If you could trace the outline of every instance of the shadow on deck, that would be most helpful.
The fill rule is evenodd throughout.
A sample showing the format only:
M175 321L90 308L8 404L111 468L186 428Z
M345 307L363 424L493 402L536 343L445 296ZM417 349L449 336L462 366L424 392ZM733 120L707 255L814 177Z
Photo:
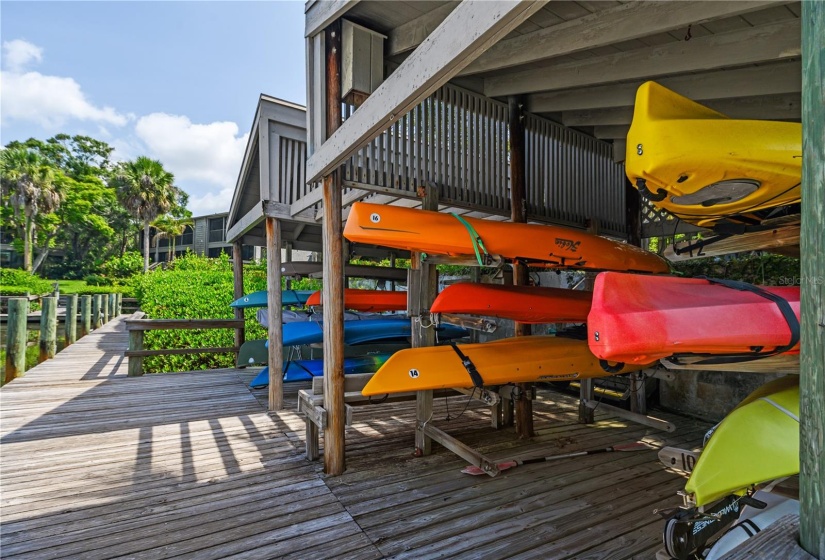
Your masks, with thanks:
M415 403L385 404L356 408L354 424L347 432L347 471L342 477L324 477L320 465L303 459L303 420L294 412L299 385L287 385L286 410L270 416L265 411L266 391L251 392L246 386L256 372L232 369L125 378L126 336L118 319L1 389L2 552L4 558L225 558L382 558L486 557L505 558L653 558L660 541L661 522L651 510L679 503L675 494L685 480L657 463L655 451L607 454L514 468L493 479L460 474L464 462L437 445L431 457L413 458ZM495 459L563 453L644 439L654 444L696 445L708 426L669 415L680 430L667 435L597 415L598 423L586 427L577 423L575 398L543 391L535 404L537 437L519 442L511 429L490 429L489 410L461 396L435 400L433 423Z

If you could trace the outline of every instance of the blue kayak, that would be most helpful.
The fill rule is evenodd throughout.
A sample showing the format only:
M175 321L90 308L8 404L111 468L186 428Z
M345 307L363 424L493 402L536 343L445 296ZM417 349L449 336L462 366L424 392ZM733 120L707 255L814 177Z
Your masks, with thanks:
M230 306L234 308L245 308L266 307L268 299L266 290L262 291L257 291L246 295L232 302ZM293 290L282 290L282 305L304 305L310 296L315 291Z
M388 317L388 318L348 321L344 321L344 343L353 345L382 340L405 339L411 336L411 322L409 318L399 317ZM285 324L283 328L283 346L305 345L322 342L323 338L322 326L321 322L298 322ZM438 327L436 331L439 340L444 340L464 337L470 335L467 330L455 326L446 324Z
M323 358L313 360L292 360L284 363L284 382L290 382L310 380L314 377L323 376ZM352 358L345 358L344 369L344 374L367 373L374 373L385 363L391 354L381 353ZM268 386L269 380L269 370L266 366L248 386L253 389L260 389Z

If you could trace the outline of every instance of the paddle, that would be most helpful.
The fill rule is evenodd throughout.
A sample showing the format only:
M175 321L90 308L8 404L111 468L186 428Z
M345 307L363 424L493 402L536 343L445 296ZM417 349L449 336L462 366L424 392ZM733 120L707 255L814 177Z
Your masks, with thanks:
M634 451L639 451L653 449L650 445L644 442L638 441L630 444L616 445L605 448L583 451L565 454L516 460L505 461L497 464L498 471L504 471L521 465L544 462L581 456L591 455L608 452L621 451L625 452ZM482 475L487 473L479 467L471 465L462 469L462 473L475 476Z

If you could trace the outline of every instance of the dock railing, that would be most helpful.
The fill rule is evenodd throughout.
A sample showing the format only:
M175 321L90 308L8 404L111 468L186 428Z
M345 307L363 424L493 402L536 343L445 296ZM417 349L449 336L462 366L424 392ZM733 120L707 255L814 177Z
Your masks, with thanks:
M242 329L245 321L234 319L146 319L142 312L138 312L125 321L126 329L129 334L129 346L125 355L128 359L128 377L143 376L143 359L146 357L164 355L199 354L218 353L235 353L236 359L240 346L216 347L177 348L148 350L144 348L144 334L149 331L160 330L192 330L215 329Z

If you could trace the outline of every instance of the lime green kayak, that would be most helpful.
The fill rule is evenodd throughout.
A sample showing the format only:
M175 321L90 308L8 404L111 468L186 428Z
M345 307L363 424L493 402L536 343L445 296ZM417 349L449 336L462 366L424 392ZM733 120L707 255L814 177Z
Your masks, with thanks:
M753 485L799 473L799 376L791 375L768 383L756 390L743 401L718 425L707 443L698 460L685 489L694 499L697 506L702 506L734 493L739 493Z

